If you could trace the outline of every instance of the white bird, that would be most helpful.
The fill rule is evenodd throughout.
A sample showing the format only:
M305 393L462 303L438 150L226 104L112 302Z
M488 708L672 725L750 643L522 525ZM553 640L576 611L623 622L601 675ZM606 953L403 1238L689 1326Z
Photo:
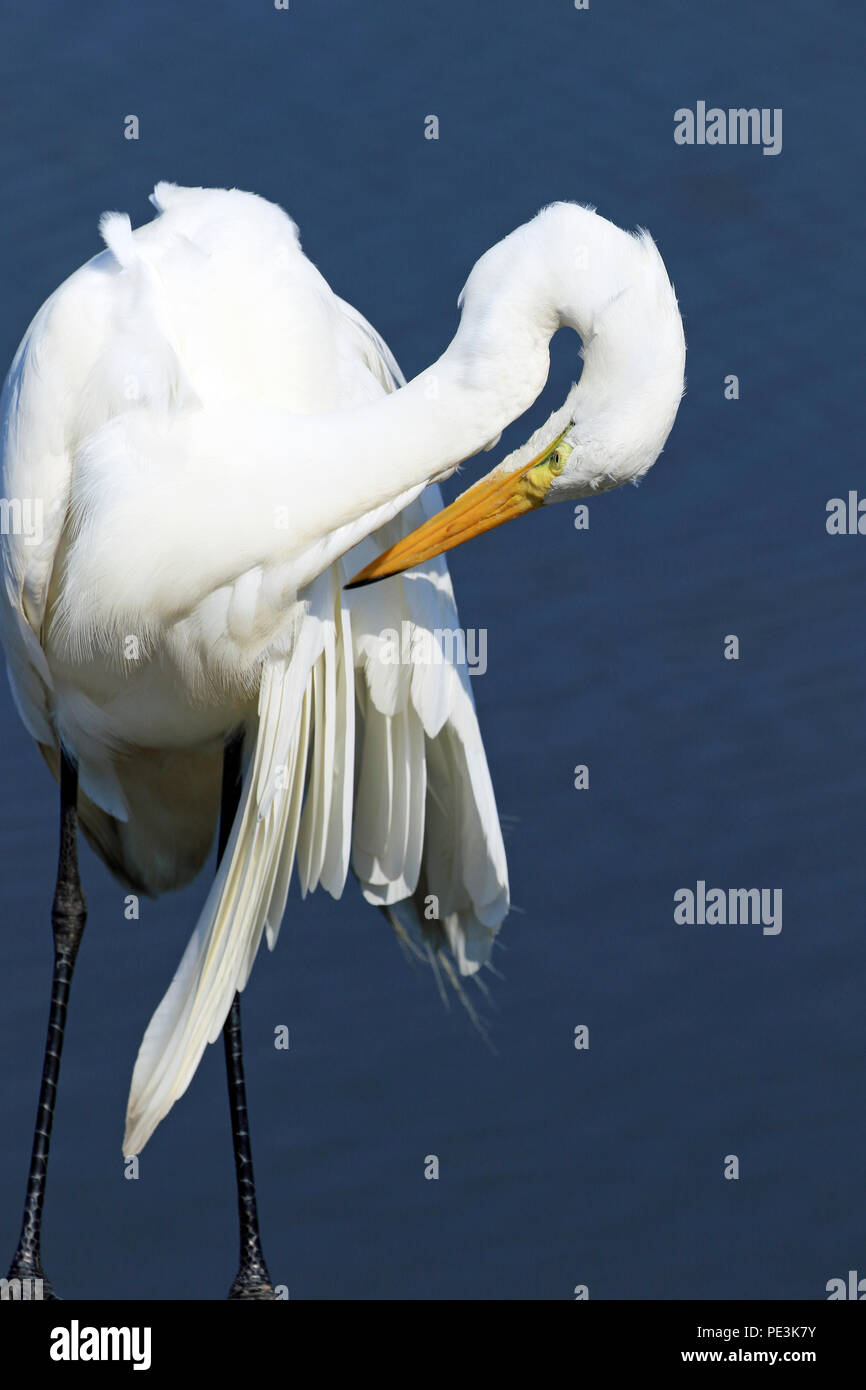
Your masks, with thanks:
M401 935L421 944L459 980L482 967L509 905L507 872L496 807L465 668L448 662L391 664L381 660L383 636L407 622L431 639L458 626L443 551L518 514L558 500L586 497L643 476L665 445L683 391L684 339L675 294L650 235L628 234L579 204L553 204L481 256L464 286L458 332L440 358L407 385L379 334L331 290L301 250L296 226L281 209L249 193L158 184L152 197L158 216L133 232L127 215L104 214L100 226L106 247L47 300L28 330L6 380L2 408L3 575L0 626L16 708L61 785L62 844L54 909L55 989L21 1239L9 1277L41 1276L41 1209L68 990L85 915L75 856L76 823L113 873L133 891L155 894L187 884L205 864L221 811L225 853L190 943L142 1041L132 1080L123 1153L136 1154L190 1082L206 1044L225 1030L241 1217L241 1268L229 1297L273 1297L258 1232L244 1100L238 1003L264 932L274 947L294 866L303 894L320 885L339 898L351 867L367 901L386 910ZM436 483L498 436L539 395L548 374L548 342L561 325L582 339L583 372L562 406L531 439L443 512ZM357 586L408 569L382 587ZM439 917L428 921L424 903L437 900Z

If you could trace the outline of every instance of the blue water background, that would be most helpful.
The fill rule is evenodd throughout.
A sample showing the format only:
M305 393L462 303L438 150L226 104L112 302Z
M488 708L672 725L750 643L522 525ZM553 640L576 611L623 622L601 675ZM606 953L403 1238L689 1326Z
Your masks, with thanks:
M154 181L247 187L282 203L299 223L305 248L337 291L375 321L410 376L439 354L457 325L456 296L476 256L551 199L585 200L618 223L652 229L677 287L688 335L688 391L667 450L644 484L593 501L589 531L575 531L569 507L555 508L457 551L451 563L464 626L488 629L488 673L473 684L500 809L506 817L515 912L502 932L488 1052L457 1008L445 1013L427 974L410 971L381 919L350 886L342 901L292 897L277 952L260 958L244 999L249 1090L266 1255L293 1298L566 1299L583 1283L593 1298L822 1298L827 1279L866 1266L864 1182L864 593L866 538L826 535L826 499L866 486L863 466L862 285L862 16L855 4L594 1L581 13L564 0L405 3L292 0L290 10L224 0L5 5L0 21L0 360L8 362L33 312L60 280L98 249L96 218L107 207L146 220ZM145 906L137 923L124 920L122 891L86 848L81 859L91 913L74 988L46 1211L47 1272L67 1297L223 1297L235 1268L234 1204L221 1049L209 1049L191 1088L143 1152L139 1181L124 1181L119 1145L128 1083L140 1036L177 963L207 884ZM56 790L2 686L0 984L0 1251L14 1248L40 1064L50 957L49 911L56 851ZM783 152L675 145L673 111L697 103L783 108ZM672 894L696 883L784 889L784 930L676 926ZM573 336L558 335L544 401L502 441L512 446L562 398L576 368ZM590 765L590 791L573 790L575 764ZM291 1027L291 1051L273 1049L275 1025ZM722 659L725 635L739 635L740 661ZM590 1026L590 1051L573 1049L575 1025ZM127 114L140 116L140 140L122 138ZM723 399L726 374L739 375L740 400ZM726 1154L739 1155L740 1180L723 1179ZM439 1182L422 1177L427 1154L440 1157ZM424 140L426 115L439 116L440 140Z

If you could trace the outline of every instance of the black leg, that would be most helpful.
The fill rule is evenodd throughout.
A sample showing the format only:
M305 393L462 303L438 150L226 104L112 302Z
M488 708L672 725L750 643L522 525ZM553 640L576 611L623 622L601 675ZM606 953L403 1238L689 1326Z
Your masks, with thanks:
M240 1231L240 1261L238 1273L228 1294L229 1299L274 1299L274 1293L262 1250L259 1228L245 1090L241 1028L240 997L236 993L223 1031L237 1184ZM222 858L237 810L240 795L242 738L238 737L226 746L224 757L218 857Z
M75 962L86 920L86 905L80 883L77 852L77 768L64 752L61 756L60 800L61 804L58 874L52 910L54 945L53 982L41 1085L20 1239L9 1273L8 1279L42 1280L41 1292L31 1284L23 1296L55 1300L57 1296L43 1272L41 1257L41 1221L50 1143L69 995Z

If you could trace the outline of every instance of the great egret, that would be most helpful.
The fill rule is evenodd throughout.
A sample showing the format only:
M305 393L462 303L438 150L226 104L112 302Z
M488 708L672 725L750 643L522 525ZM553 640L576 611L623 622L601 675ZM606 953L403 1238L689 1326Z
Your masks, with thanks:
M320 884L338 898L351 865L366 898L459 978L477 972L508 909L507 872L496 809L466 672L450 663L393 666L376 659L381 633L405 621L430 634L456 627L456 609L442 551L526 511L562 499L586 497L642 476L661 452L683 391L684 338L675 295L650 235L629 235L584 206L555 203L487 251L468 276L457 335L436 362L406 385L387 346L360 314L336 296L301 251L296 226L281 209L249 193L158 184L152 197L158 216L133 232L127 215L105 213L100 226L106 249L71 276L39 310L13 362L2 400L3 577L0 625L16 707L61 786L61 844L53 914L55 965L47 1044L22 1233L9 1277L43 1277L40 1249L42 1200L69 987L86 914L76 858L77 823L110 870L133 891L155 894L187 883L204 865L222 805L219 868L196 929L142 1042L132 1080L123 1153L136 1154L189 1083L206 1044L224 1030L240 1207L242 1261L229 1297L274 1297L259 1240L241 1061L239 1001L263 932L274 947L295 861L304 893ZM547 376L549 339L563 325L583 339L583 373L564 404L531 439L443 512L435 482L485 447L538 396ZM374 589L359 586L410 567L411 574ZM427 921L428 894L440 913Z

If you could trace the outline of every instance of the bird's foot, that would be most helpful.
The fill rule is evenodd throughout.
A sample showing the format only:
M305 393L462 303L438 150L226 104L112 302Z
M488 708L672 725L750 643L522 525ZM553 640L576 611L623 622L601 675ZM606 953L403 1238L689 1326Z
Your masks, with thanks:
M5 1283L0 1293L0 1299L14 1301L59 1301L59 1297L44 1274L39 1257L31 1251L18 1249L12 1261Z
M277 1300L278 1296L274 1290L268 1270L261 1252L260 1244L256 1242L252 1249L244 1251L239 1269L228 1295L228 1300Z
M254 1300L277 1301L278 1297L268 1277L259 1273L240 1271L233 1284L228 1295L228 1300Z

